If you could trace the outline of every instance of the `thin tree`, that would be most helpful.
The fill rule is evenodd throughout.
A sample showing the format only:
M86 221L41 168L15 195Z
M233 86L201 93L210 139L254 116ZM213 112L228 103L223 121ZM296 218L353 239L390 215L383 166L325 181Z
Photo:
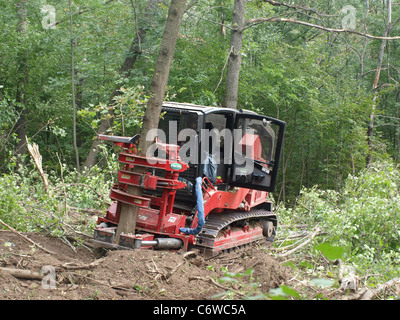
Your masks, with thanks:
M18 104L19 117L16 124L16 133L18 138L18 142L16 146L15 152L17 155L17 162L18 166L22 164L22 155L26 153L27 149L25 138L26 134L26 85L28 81L28 53L26 49L20 49L18 55L17 86L16 97L16 101ZM27 21L27 0L21 0L16 4L17 10L18 23L17 30L20 38L20 42L23 42L26 35Z
M147 133L152 129L158 127L159 119L164 98L169 75L177 39L182 19L186 6L186 0L172 0L170 6L162 40L159 50L158 58L156 64L153 77L150 88L150 97L147 104L142 126L141 137L139 145L139 154L145 155L148 148L154 141L146 141ZM116 234L116 241L118 242L121 233L135 233L137 219L139 207L126 205L124 204L121 209L120 218ZM142 188L134 186L129 186L127 192L133 195L139 196L142 195ZM137 172L144 172L139 167L135 167Z
M75 86L75 42L73 30L73 21L72 16L73 18L72 7L72 2L73 1L69 0L70 22L70 26L71 48L71 85L73 116L73 144L75 152L76 161L76 165L78 172L80 171L79 152L77 145L77 141L76 118L76 109Z
M368 149L369 149L367 154L366 161L367 166L371 165L372 160L372 156L373 142L372 142L374 130L374 122L375 118L376 102L378 95L378 87L383 61L386 45L387 47L387 40L383 39L380 47L373 85L372 84L373 100L371 114L370 114L367 133ZM387 14L386 27L384 32L383 37L388 37L391 29L393 27L392 22L392 0L387 0Z
M230 47L230 51L228 60L227 73L225 88L225 93L223 106L228 108L232 108L236 109L238 101L238 94L239 78L241 63L241 52L242 48L243 34L245 23L245 8L246 0L235 0L234 4L232 26L231 30Z

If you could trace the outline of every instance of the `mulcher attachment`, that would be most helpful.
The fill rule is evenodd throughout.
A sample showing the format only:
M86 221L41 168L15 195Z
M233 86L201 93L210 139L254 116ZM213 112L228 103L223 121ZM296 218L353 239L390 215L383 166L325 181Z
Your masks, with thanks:
M160 249L177 249L183 246L187 247L190 237L179 232L179 228L185 226L185 216L173 213L174 200L176 191L186 187L185 183L178 180L179 174L187 169L188 165L179 158L179 146L175 145L164 144L157 141L157 147L166 152L168 158L150 158L136 155L136 145L140 136L130 137L118 137L103 135L99 135L99 139L113 142L125 150L119 154L118 160L121 165L118 175L118 183L111 188L110 198L114 201L108 210L106 216L98 219L98 225L94 231L94 242L97 246L117 249L124 248L133 249L142 247ZM137 228L142 232L135 234L120 234L118 243L115 243L117 227L122 205L139 206ZM128 186L135 186L147 190L161 190L161 196L152 195L136 196L127 192ZM147 168L147 173L139 173L134 171L134 166ZM165 172L164 176L153 175L155 169L160 169Z

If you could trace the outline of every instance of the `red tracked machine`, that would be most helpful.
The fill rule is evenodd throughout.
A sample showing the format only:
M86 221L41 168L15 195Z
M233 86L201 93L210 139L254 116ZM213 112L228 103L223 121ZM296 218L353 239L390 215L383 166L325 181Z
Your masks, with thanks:
M111 188L110 197L113 201L104 217L99 217L97 226L94 233L94 242L101 247L122 248L187 249L193 246L204 249L206 253L214 255L219 252L264 239L272 242L276 234L277 218L273 211L272 202L268 200L268 192L272 192L275 186L285 127L285 122L248 111L168 102L164 103L156 140L151 151L153 155L144 157L135 154L139 136L133 138L101 135L99 139L112 142L122 148L118 161L121 165L118 175L118 183ZM139 206L136 229L130 234L120 234L118 243L114 243L122 205ZM139 197L126 192L129 185L140 186L143 190L143 195ZM134 172L134 166L146 167L146 172L142 174Z

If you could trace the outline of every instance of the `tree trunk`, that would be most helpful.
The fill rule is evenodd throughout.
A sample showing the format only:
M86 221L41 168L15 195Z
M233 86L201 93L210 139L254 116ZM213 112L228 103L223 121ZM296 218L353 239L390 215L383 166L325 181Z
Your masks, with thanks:
M239 78L241 62L241 52L243 36L243 30L245 23L245 6L246 0L235 0L234 3L233 17L231 34L230 45L230 51L228 64L227 69L226 85L224 101L224 107L237 109L238 99L238 94Z
M129 77L131 69L132 69L135 63L137 58L142 53L141 45L144 40L146 35L146 31L149 27L149 22L151 19L152 14L157 8L157 2L159 1L150 0L145 13L142 18L140 24L139 28L137 30L136 35L131 45L127 56L120 70L120 74L125 77ZM96 163L97 156L99 149L100 141L96 139L93 141L87 157L84 163L84 167L89 168L93 167ZM96 134L105 134L107 130L111 127L113 120L114 112L111 108L109 111L109 117L101 120ZM119 87L116 87L112 92L108 101L108 105L112 105L113 99L119 92Z
M148 148L154 141L147 141L146 136L150 129L158 128L159 119L163 102L170 69L181 22L186 6L186 0L172 0L170 6L169 11L159 52L150 89L150 97L148 101L143 121L140 143L139 144L139 154L145 155ZM118 242L120 233L135 233L136 224L139 207L135 206L123 205L121 210L119 222L116 235L116 242ZM134 195L140 196L143 193L141 187L129 186L127 192ZM135 167L135 172L143 172L142 168Z
M382 40L380 48L377 66L376 70L372 89L373 93L373 101L372 110L369 119L367 134L367 138L368 146L369 150L366 159L366 165L368 166L372 163L372 158L373 140L372 142L373 135L375 115L376 106L376 102L378 94L378 85L383 62L384 54L387 43L387 40ZM391 20L392 10L392 1L388 0L387 5L387 21L385 30L383 36L386 37L388 36L390 32L392 19Z
M22 165L22 155L26 153L27 149L25 138L26 134L26 102L25 87L28 80L28 71L27 66L28 54L26 50L21 50L18 54L17 88L16 97L16 101L18 104L17 108L20 114L16 124L16 133L18 138L18 142L16 146L17 166ZM18 23L17 30L20 35L21 39L25 37L27 22L26 23L27 8L26 10L27 0L23 0L18 2L17 7Z
M79 154L77 143L76 119L76 110L75 83L75 50L74 52L75 46L75 41L73 33L72 7L72 2L73 1L69 0L70 20L70 25L71 47L71 77L72 97L73 119L73 144L75 152L76 163L76 167L78 172L80 171L80 167Z

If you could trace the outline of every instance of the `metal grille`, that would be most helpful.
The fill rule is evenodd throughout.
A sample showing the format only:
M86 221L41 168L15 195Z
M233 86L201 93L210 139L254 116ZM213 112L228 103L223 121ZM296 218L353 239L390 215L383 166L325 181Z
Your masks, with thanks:
M168 108L162 110L167 112L163 114L158 126L165 134L166 141L161 141L164 143L176 143L181 147L186 141L177 141L177 138L180 131L184 129L190 128L198 132L198 114L184 110ZM189 168L184 172L180 173L179 177L185 179L193 184L193 190L191 191L181 189L177 191L175 199L186 202L195 202L195 192L194 190L195 180L198 174L198 164L189 164ZM157 176L164 177L165 175L165 171L160 169L152 169L151 173ZM151 192L154 194L161 195L161 191L157 190ZM165 159L165 155L157 154L156 152L155 156L159 156Z

